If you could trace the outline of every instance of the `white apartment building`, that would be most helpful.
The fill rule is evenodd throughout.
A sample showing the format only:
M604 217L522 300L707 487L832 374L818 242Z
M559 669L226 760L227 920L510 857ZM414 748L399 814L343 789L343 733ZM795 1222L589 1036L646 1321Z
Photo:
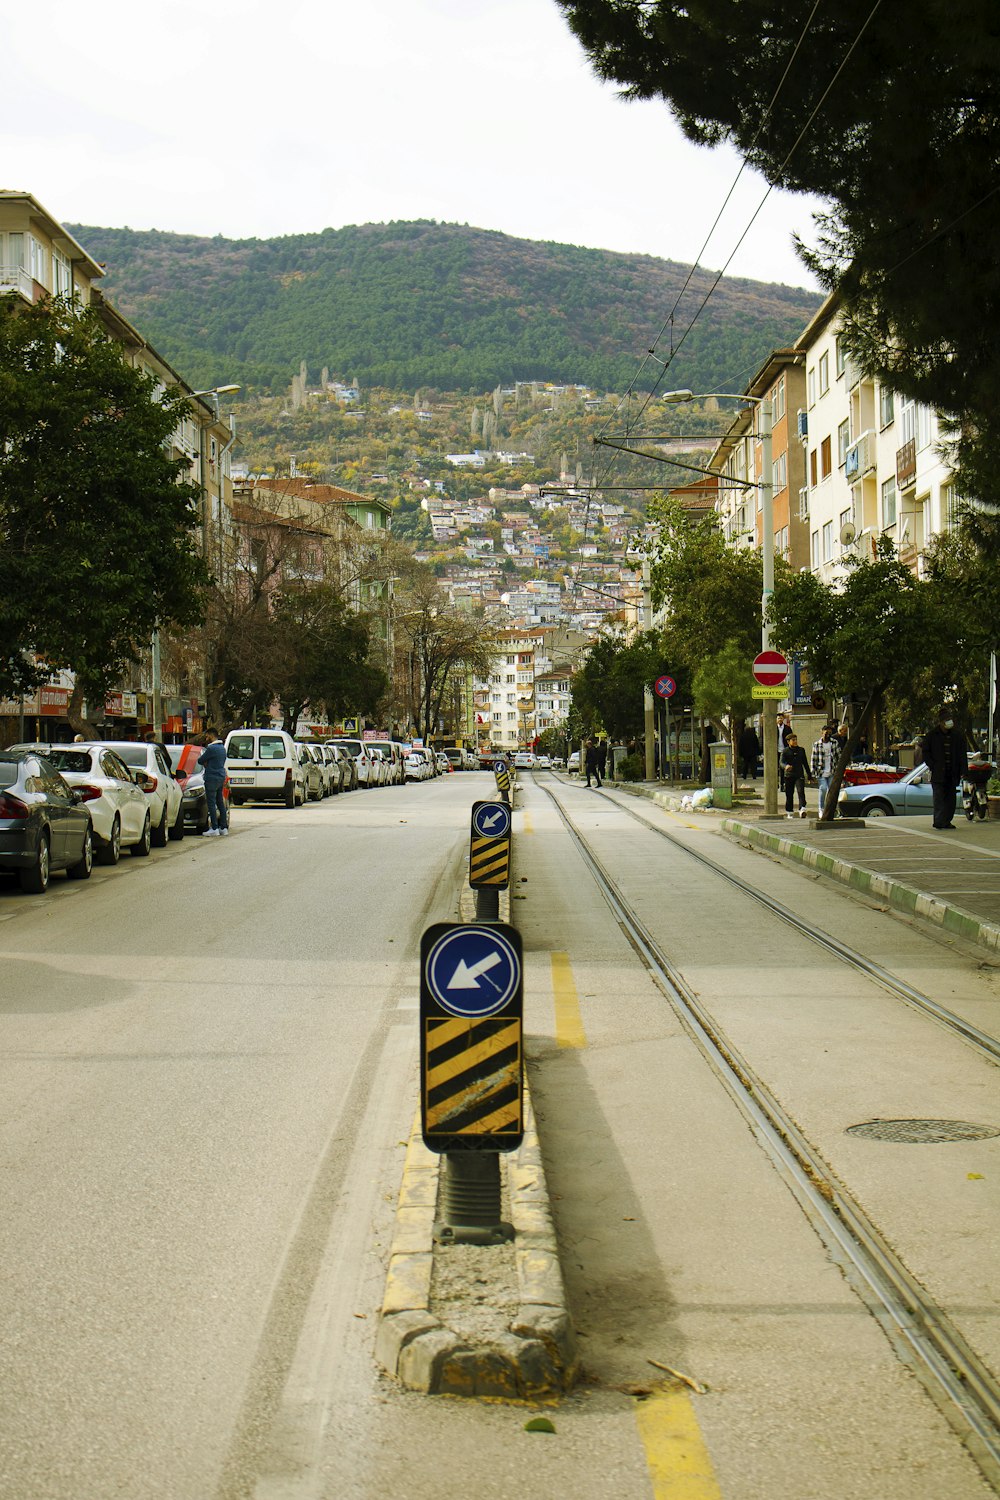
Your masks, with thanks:
M515 633L500 636L498 651L487 681L477 680L475 690L481 739L487 737L492 746L512 751L529 745L536 735L535 718L535 685L534 668L536 644L534 639Z
M954 526L958 499L951 470L937 451L946 434L940 417L932 409L898 395L882 383L865 377L843 350L835 296L826 300L794 347L804 356L806 377L805 413L799 419L805 458L805 478L799 493L799 515L808 524L810 569L822 579L832 582L848 555L872 555L879 535L886 535L895 543L901 561L919 574L922 553L932 537Z

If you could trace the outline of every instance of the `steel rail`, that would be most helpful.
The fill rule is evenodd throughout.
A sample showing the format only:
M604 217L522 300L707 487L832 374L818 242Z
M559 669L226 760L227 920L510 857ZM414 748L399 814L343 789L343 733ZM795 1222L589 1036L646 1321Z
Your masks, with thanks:
M777 916L800 934L867 976L895 997L930 1017L966 1042L995 1064L1000 1065L1000 1041L823 930L801 917L778 900L763 893L705 855L693 849L666 830L658 827L632 808L602 793L605 799L646 828L692 858Z
M853 1275L856 1287L905 1362L916 1373L990 1485L1000 1494L1000 1390L994 1376L946 1315L925 1292L764 1083L730 1041L646 929L550 788L544 786L619 925L779 1169L823 1241Z

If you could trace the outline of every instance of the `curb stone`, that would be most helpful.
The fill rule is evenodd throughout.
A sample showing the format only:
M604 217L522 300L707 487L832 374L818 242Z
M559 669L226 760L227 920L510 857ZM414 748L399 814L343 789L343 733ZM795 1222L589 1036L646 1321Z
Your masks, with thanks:
M885 902L894 909L926 920L938 928L1000 953L1000 928L959 907L886 875L878 874L854 863L835 857L832 853L799 843L793 838L767 832L751 824L728 817L721 823L721 829L727 836L744 840L752 846L794 860L834 879L865 895Z

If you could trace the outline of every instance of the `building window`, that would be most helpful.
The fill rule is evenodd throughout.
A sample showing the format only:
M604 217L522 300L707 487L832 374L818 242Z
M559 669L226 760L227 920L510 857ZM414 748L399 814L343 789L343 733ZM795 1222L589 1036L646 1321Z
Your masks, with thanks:
M820 462L821 478L826 479L832 473L831 442L831 438L828 436L822 440L820 451Z
M849 419L842 422L838 427L837 435L838 441L838 466L844 467L846 463L847 450L850 445L850 422Z
M833 541L833 523L830 521L825 523L822 529L822 558L823 562L828 562L832 559Z
M821 396L827 393L829 389L829 361L828 352L820 356L818 365L819 383L819 392Z
M941 488L941 517L943 529L952 530L957 526L960 517L961 499L954 484L947 484Z
M775 421L785 416L786 402L786 391L785 378L783 374L774 387L772 397L772 416Z
M44 286L48 287L48 256L45 248L33 235L29 235L30 274L34 280Z
M880 405L880 425L883 429L894 422L894 394L892 389L882 385L880 389L879 397Z
M897 515L896 508L897 503L896 484L894 476L885 480L881 487L881 524L883 529L895 528Z
M844 374L846 359L846 355L842 335L837 335L835 342L835 365L836 373L838 377Z
M912 398L906 398L902 401L900 414L901 424L900 447L911 441L916 441L917 427L916 404Z
M781 528L776 534L775 540L776 544L776 554L787 559L789 550L789 529L787 526Z
M844 529L851 521L851 509L846 509L840 513L839 522L839 534L842 536Z
M807 381L808 391L807 400L810 408L816 404L816 372L814 367L808 371Z
M820 561L820 535L818 530L814 530L811 534L810 542L811 560L811 565L813 570L819 569Z
M816 487L818 480L818 454L816 449L813 449L810 454L810 480L812 487Z
M772 464L772 493L776 494L785 489L787 484L787 454L781 453Z

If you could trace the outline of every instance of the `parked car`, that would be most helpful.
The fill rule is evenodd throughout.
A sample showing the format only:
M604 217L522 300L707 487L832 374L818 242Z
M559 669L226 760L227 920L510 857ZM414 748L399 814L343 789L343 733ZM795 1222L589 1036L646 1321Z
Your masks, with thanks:
M169 837L176 839L183 838L182 789L176 778L165 747L153 742L103 741L130 769L147 796L149 803L152 845L159 847L165 846Z
M465 758L465 753L461 747L445 747L441 753L447 760L451 768L455 771L466 769Z
M570 753L567 762L567 774L573 774L578 773L580 769L580 751L574 751Z
M47 758L30 751L0 751L0 869L17 872L22 890L36 895L46 892L52 871L65 870L70 879L89 879L93 858L92 818L80 792L69 785Z
M339 781L339 790L346 792L356 790L359 785L359 769L356 759L344 746L337 742L331 741L324 746L325 753L330 757Z
M330 769L320 746L313 742L295 741L295 749L301 760L307 793L307 800L322 800L330 794Z
M405 757L405 781L422 781L428 777L429 772L426 760L419 751L412 751Z
M197 744L167 745L167 753L182 791L182 806L184 826L200 834L209 827L210 821L203 773L196 765L204 747ZM222 789L227 812L227 826L232 824L232 802L228 776Z
M241 729L231 731L226 738L227 768L233 802L238 805L247 800L281 801L288 808L303 804L307 797L304 765L294 741L284 730Z
M379 748L366 745L366 749L371 761L373 774L370 780L370 785L384 786L389 784L390 770L389 763Z
M459 768L451 761L447 755L442 752L438 752L435 758L440 773L452 773Z
M407 751L400 742L384 738L364 741L369 749L376 748L380 750L387 765L387 771L386 780L387 784L402 785L405 779L404 758Z
M328 743L341 753L345 754L355 763L356 785L362 787L374 786L378 784L378 770L373 768L373 759L366 742L355 738L338 738Z
M841 816L862 817L879 817L901 815L933 815L933 793L930 781L930 770L926 764L922 763L901 777L873 783L866 783L842 787L838 801L838 811Z
M131 770L111 747L97 742L76 742L57 745L24 744L13 747L13 751L43 756L85 803L90 814L95 857L99 863L112 866L118 863L122 848L129 848L141 856L148 852L151 842L152 814L147 795Z
M521 769L534 769L536 762L536 757L532 752L520 751L514 755L514 767Z

